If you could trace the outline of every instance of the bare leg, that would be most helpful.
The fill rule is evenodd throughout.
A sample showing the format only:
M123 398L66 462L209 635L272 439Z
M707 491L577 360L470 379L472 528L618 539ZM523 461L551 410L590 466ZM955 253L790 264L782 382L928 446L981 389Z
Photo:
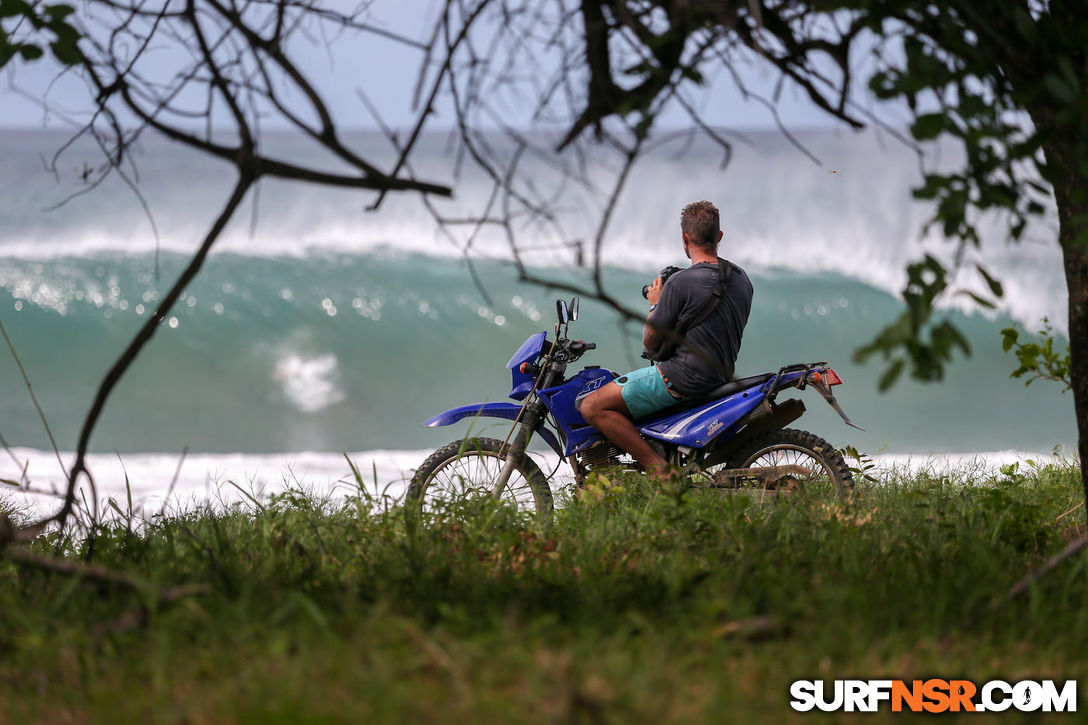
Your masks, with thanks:
M652 477L665 478L666 461L641 437L633 423L628 409L622 397L622 388L614 382L610 382L584 398L581 404L581 413L585 420L599 430L612 442L634 457Z

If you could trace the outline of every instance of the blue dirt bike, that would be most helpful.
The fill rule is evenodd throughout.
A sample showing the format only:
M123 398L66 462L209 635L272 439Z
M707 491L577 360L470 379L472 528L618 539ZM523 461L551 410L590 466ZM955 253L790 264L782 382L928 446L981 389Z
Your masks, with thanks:
M564 300L558 300L554 342L548 342L545 331L530 336L506 363L513 375L510 397L521 404L498 402L471 404L448 410L425 422L428 427L446 426L466 418L488 417L514 421L505 441L487 437L462 438L438 449L417 469L406 493L407 504L433 508L443 501L476 493L512 500L517 506L548 515L554 502L547 478L526 452L533 435L538 435L573 468L576 484L581 484L589 472L614 467L641 470L637 463L602 436L579 412L579 400L619 375L593 364L566 378L568 368L596 344L568 338L569 323L578 317L579 300L575 296L569 307ZM667 462L683 469L694 485L727 489L753 489L778 492L830 485L836 495L847 498L853 486L851 473L840 454L826 441L806 431L784 428L806 411L800 399L776 400L782 390L811 388L817 390L848 424L855 427L839 406L830 388L842 382L827 362L786 365L777 371L730 381L697 400L687 400L635 422L641 434Z

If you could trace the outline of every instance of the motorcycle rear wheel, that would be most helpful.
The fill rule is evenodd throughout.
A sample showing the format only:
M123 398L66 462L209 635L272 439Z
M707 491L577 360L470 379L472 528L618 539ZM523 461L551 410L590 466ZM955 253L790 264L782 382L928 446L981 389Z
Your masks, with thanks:
M452 442L440 448L427 458L415 473L406 494L406 504L428 510L436 510L456 500L471 496L493 496L494 483L505 465L506 455L501 453L503 442L494 438L474 437ZM534 512L540 516L549 516L553 508L552 494L546 478L534 461L526 453L521 459L500 496L501 500L511 503L520 511Z
M811 473L803 477L788 476L785 482L774 487L780 490L796 491L802 490L808 493L816 493L818 489L829 486L834 496L844 501L850 500L853 490L853 477L845 461L835 448L821 438L806 431L794 429L781 429L759 435L744 445L732 456L729 464L710 469L739 468L765 468L787 465L808 469ZM754 480L742 485L766 489L764 483Z

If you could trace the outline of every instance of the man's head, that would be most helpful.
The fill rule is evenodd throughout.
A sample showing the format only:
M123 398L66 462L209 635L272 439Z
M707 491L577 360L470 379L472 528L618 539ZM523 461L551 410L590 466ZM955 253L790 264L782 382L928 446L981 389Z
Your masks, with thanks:
M685 246L691 245L698 248L707 253L715 253L723 234L720 228L720 216L718 208L710 202L704 200L691 203L684 207L681 213L681 228Z

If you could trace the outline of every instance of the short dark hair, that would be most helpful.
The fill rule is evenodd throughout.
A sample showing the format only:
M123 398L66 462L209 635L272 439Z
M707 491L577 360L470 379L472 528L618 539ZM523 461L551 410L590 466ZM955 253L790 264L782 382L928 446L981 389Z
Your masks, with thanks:
M681 213L681 229L688 234L690 241L703 248L712 249L717 246L720 229L720 214L718 208L709 201L703 200L691 203L685 206Z

